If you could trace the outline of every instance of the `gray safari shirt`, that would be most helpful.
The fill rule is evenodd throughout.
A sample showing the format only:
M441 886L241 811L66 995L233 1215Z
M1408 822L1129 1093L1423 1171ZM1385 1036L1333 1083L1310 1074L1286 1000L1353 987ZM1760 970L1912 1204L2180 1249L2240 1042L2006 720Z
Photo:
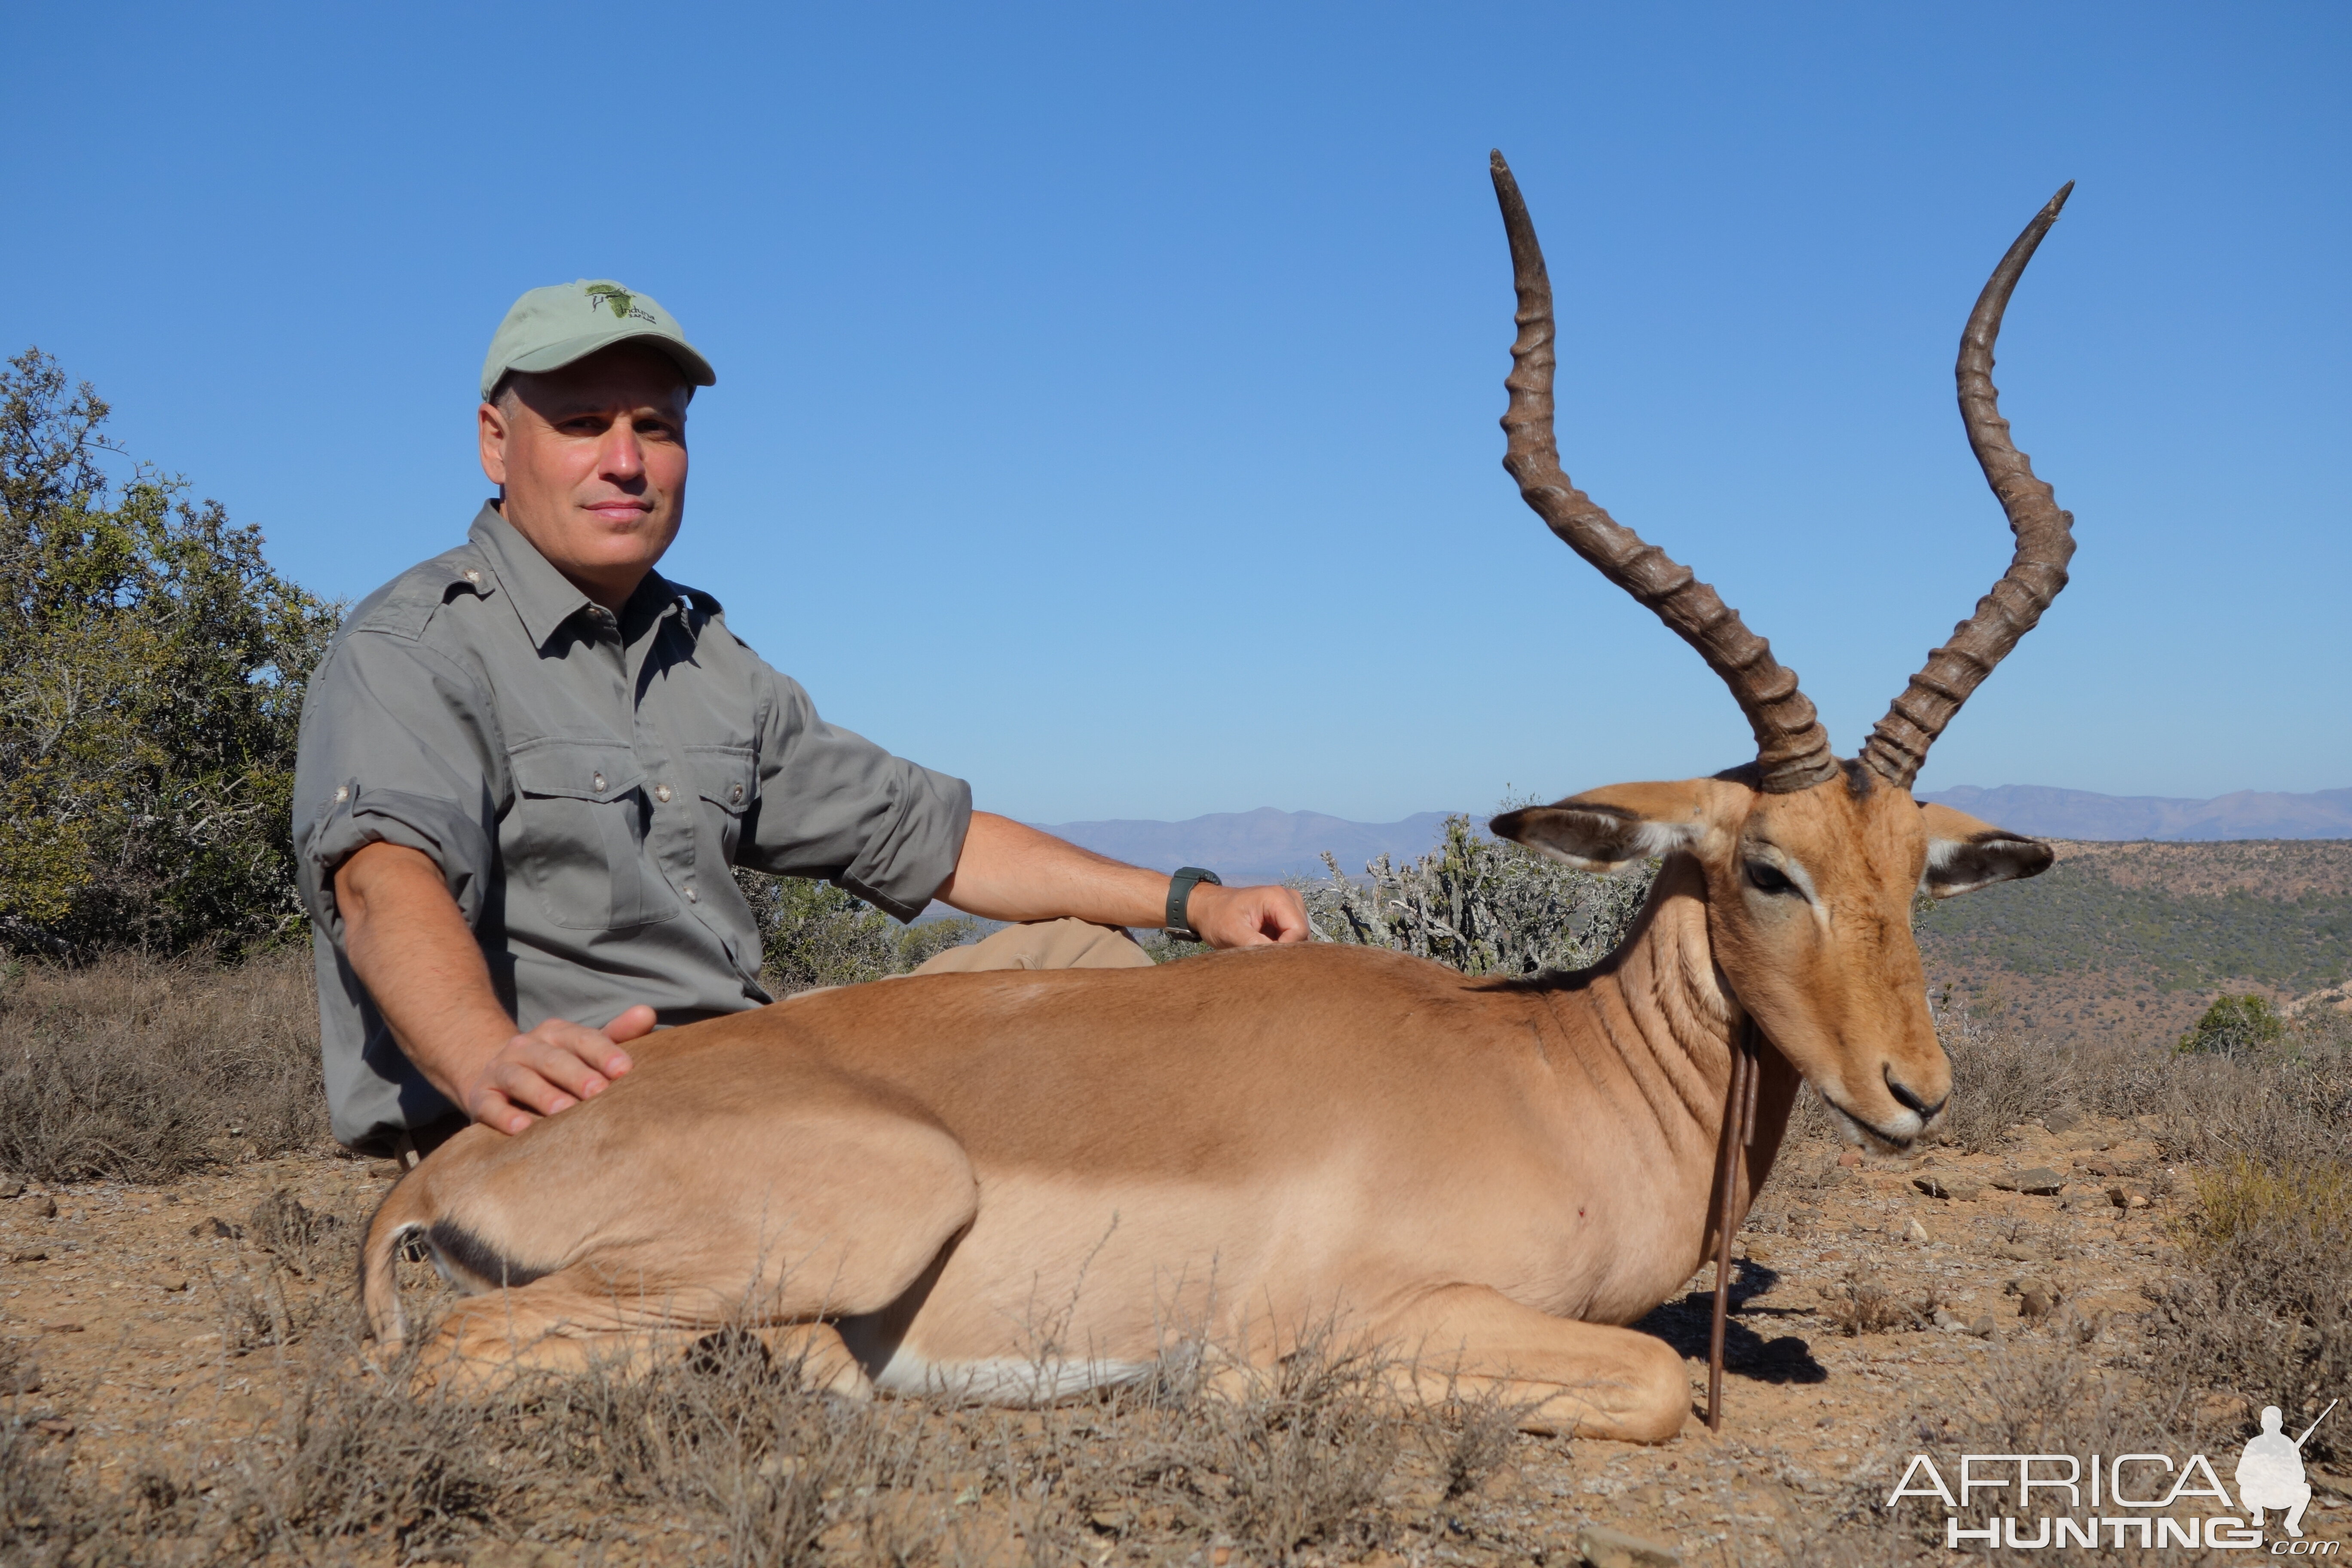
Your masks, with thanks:
M970 788L821 721L802 686L771 668L727 629L717 601L650 573L617 618L575 588L492 506L483 507L464 545L407 572L357 606L308 688L292 813L302 893L313 919L325 1078L337 1139L356 1148L384 1149L398 1130L427 1126L455 1110L406 1059L348 963L333 873L358 848L383 840L431 856L480 942L497 993L525 1031L553 1016L597 1027L640 1002L674 1025L765 1004L757 930L730 867L829 879L901 920L911 920L953 869L970 821Z

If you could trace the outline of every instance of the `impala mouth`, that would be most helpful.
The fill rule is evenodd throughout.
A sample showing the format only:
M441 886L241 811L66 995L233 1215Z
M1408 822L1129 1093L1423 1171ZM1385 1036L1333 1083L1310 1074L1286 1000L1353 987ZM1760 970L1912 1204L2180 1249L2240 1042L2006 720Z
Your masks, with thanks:
M1844 1142L1858 1147L1866 1143L1881 1153L1902 1153L1910 1151L1927 1123L1916 1111L1906 1110L1893 1119L1890 1131L1866 1121L1841 1106L1833 1097L1817 1089L1816 1092L1844 1134Z

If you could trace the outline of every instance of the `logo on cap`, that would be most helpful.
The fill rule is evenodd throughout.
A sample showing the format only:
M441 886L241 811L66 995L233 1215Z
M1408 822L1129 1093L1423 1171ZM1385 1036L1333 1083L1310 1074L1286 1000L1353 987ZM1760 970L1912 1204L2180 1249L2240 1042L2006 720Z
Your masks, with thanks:
M636 306L632 292L611 284L594 283L585 287L593 303L602 303L608 306L615 319L637 318L650 323L656 321L651 313Z

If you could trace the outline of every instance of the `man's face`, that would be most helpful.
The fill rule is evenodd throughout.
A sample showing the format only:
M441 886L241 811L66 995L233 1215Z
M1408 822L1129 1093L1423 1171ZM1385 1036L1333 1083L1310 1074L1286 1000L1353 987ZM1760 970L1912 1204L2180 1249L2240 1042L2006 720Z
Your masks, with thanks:
M685 426L690 389L673 363L656 348L625 342L553 372L515 374L499 403L481 405L478 417L484 473L505 489L501 512L546 558L593 600L617 611L667 550L680 526L688 470Z

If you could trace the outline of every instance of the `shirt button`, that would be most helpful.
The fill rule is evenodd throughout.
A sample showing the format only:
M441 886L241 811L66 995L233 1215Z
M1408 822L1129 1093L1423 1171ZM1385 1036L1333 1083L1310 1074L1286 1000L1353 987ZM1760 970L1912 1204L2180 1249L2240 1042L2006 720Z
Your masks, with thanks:
M593 774L592 779L592 786L594 791L600 793L604 792L607 786L606 776L600 772Z
M477 569L467 569L463 574L464 578L469 583L478 585L482 579L482 574Z
M740 784L730 787L730 804L740 804L743 797L743 788Z
M333 798L336 803L341 803L348 800L351 791L349 785L340 785L335 788Z
M684 895L689 903L694 903L698 901L698 895L696 889L691 884L688 884L683 889Z
M654 794L658 802L666 804L672 799L673 794L671 787L665 784L657 784L655 787Z

